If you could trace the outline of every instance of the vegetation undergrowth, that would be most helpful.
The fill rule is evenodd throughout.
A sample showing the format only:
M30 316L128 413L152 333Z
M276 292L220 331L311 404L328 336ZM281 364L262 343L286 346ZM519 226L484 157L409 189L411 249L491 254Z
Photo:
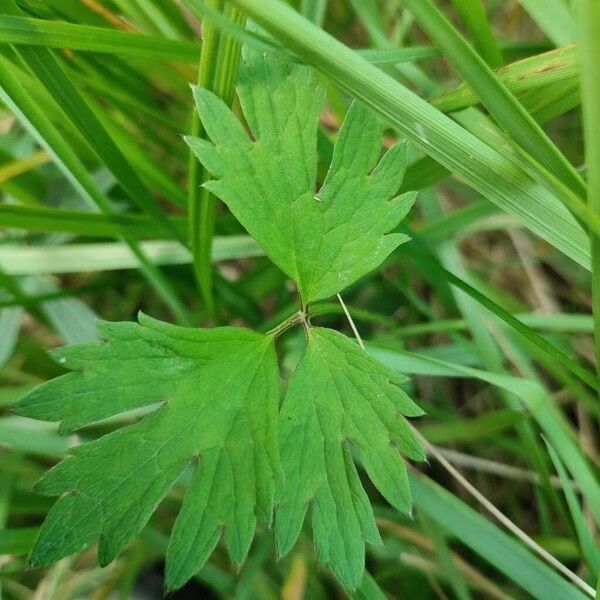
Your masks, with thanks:
M571 600L595 597L600 573L600 490L598 440L598 260L600 11L592 0L49 0L0 0L0 598L27 599L203 597L244 598L527 598Z

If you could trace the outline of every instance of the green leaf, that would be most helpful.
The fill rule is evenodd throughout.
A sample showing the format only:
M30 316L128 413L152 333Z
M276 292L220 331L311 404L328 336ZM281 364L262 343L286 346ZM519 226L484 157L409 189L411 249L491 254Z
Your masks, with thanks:
M140 268L141 263L137 254L126 244L118 242L109 243L91 243L56 246L0 246L0 267L8 274L21 275L83 272ZM227 260L263 256L263 251L250 236L226 236L213 238L212 258L215 262ZM166 265L189 264L192 259L189 250L174 241L153 240L139 243L139 247L155 265Z
M485 8L480 0L451 0L460 15L473 39L474 46L477 51L492 68L498 67L503 64L503 60L502 53L493 33L491 25L487 17Z
M500 82L514 94L521 94L544 87L544 95L548 95L551 89L547 87L558 82L562 83L561 89L568 82L578 82L580 68L576 46L572 45L557 49L520 60L495 71L496 76ZM466 83L462 83L454 89L443 93L435 97L432 101L433 106L445 112L456 111L480 102L478 96Z
M305 20L290 7L276 0L231 0L233 4L244 10L265 29L281 42L335 83L371 108L398 131L446 168L459 176L470 186L519 220L537 234L585 267L590 269L590 250L588 236L568 211L555 196L542 186L533 182L500 145L492 147L438 111L417 95L379 69L369 64L355 52Z
M404 234L389 233L407 213L414 201L414 193L394 196L402 183L406 151L403 144L392 147L379 162L383 131L376 117L357 103L351 107L339 133L329 171L321 189L317 191L317 128L325 94L314 71L309 68L248 51L240 72L239 96L253 140L223 102L207 90L196 88L194 94L203 124L213 144L197 138L188 138L189 145L205 167L217 179L203 184L224 202L275 263L298 285L304 303L326 298L345 288L376 267L399 245L408 239Z
M495 75L492 71L431 0L403 0L406 6L426 33L452 63L466 83L470 86L499 125L510 135L512 140L520 146L542 165L581 197L585 197L585 184L576 170L527 111Z
M550 443L546 441L548 452L553 463L560 480L567 503L579 542L582 554L588 564L594 573L600 573L600 549L597 545L587 523L582 509L574 489L573 483L569 477L566 469L559 456Z
M47 151L60 169L76 190L91 204L96 204L105 214L114 212L110 199L106 195L96 184L77 153L41 107L27 93L20 80L14 76L12 64L0 56L0 98ZM164 276L144 255L135 241L125 238L131 250L137 257L143 274L155 287L157 291L182 322L189 321L187 311ZM168 224L167 231L176 231L175 226L164 217Z
M136 408L154 406L155 410L135 425L125 427L73 450L71 455L52 470L38 484L40 494L61 496L47 517L30 558L33 565L45 565L83 549L99 539L99 561L104 565L111 561L145 525L156 508L187 467L192 467L191 481L172 534L167 556L167 586L172 589L183 585L206 561L224 530L231 559L238 564L244 560L253 537L257 519L268 524L271 519L273 494L278 471L276 423L279 396L277 362L272 338L242 328L188 329L163 323L140 314L140 323L100 323L99 330L107 343L84 344L57 351L56 358L64 367L75 370L36 389L14 408L19 414L45 420L61 420L60 431L69 431Z
M290 383L281 411L279 433L283 478L277 496L278 506L275 529L279 554L285 554L292 548L300 532L309 504L315 545L319 560L330 568L346 588L355 589L360 582L364 568L365 541L376 545L380 540L369 499L359 479L352 453L356 453L376 488L398 511L411 512L411 502L406 469L401 453L414 460L424 460L423 450L403 416L420 416L422 412L399 387L406 379L371 358L351 340L332 330L309 327L307 348Z

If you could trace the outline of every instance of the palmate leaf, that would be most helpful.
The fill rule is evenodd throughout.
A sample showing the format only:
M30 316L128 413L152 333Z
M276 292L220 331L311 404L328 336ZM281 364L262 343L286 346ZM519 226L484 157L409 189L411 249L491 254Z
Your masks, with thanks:
M277 362L272 338L242 328L188 329L162 323L141 315L139 323L102 323L99 329L107 343L74 346L55 353L59 362L76 371L46 383L22 400L15 410L23 415L46 420L61 420L61 431L68 431L132 409L159 403L157 409L137 423L73 449L72 455L50 471L37 486L44 495L62 495L46 519L30 559L33 565L44 565L84 549L99 539L99 563L108 564L122 549L126 543L142 529L162 499L188 466L194 467L190 484L174 528L167 556L167 587L176 589L200 569L218 541L224 527L228 550L234 563L243 562L253 538L257 519L270 524L276 475L278 471L276 425L279 390Z
M391 233L411 207L415 197L413 193L396 196L404 175L406 152L405 144L396 145L379 161L383 131L377 118L358 103L352 105L340 130L328 174L321 189L317 191L317 128L326 92L312 69L248 50L241 65L238 95L253 139L225 104L207 89L195 88L194 94L202 124L213 143L197 138L187 138L188 144L205 167L216 179L203 184L224 202L275 263L297 284L304 304L334 295L378 266L399 245L408 239L404 234Z
M354 462L359 460L375 487L399 511L410 512L411 500L403 456L421 461L424 453L404 418L422 413L399 387L405 379L369 357L353 341L332 330L311 327L304 310L267 336L241 328L186 329L140 316L140 323L99 324L104 343L75 346L56 352L57 359L73 372L40 386L17 405L19 414L60 423L64 433L140 407L150 411L137 424L126 426L78 448L40 481L39 492L60 497L43 525L31 557L32 564L45 565L99 542L99 563L109 563L144 526L173 485L190 470L187 492L174 526L166 558L167 588L179 588L205 563L224 531L229 554L236 564L245 560L258 520L268 525L276 508L276 539L280 555L293 548L310 509L315 547L320 558L348 590L357 587L364 569L365 542L380 542L370 502ZM340 131L328 175L321 189L316 191L316 134L324 93L311 69L250 53L245 59L239 96L255 141L221 101L205 90L194 90L201 118L213 143L191 138L189 144L216 179L205 184L223 200L274 261L297 283L304 304L335 294L380 264L407 237L391 232L410 207L415 195L394 196L404 176L405 147L397 144L379 160L382 132L379 122L358 104L352 106ZM301 320L307 332L307 345L279 413L279 377L274 342L281 331Z
M283 477L277 491L276 535L279 553L284 554L292 548L299 534L307 509L311 505L313 537L319 560L329 567L346 588L353 589L359 584L364 568L365 542L381 543L368 496L359 479L350 451L355 451L374 485L398 511L410 512L411 502L406 470L401 453L412 459L421 460L425 458L423 450L403 416L418 416L424 413L399 387L406 379L370 357L352 341L336 331L322 328L308 328L307 348L290 383L280 414L279 435Z

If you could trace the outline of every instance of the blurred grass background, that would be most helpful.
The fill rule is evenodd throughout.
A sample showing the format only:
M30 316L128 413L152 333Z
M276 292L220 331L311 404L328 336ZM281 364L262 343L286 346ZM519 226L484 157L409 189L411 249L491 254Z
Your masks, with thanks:
M573 233L551 222L550 207L528 205L522 196L518 210L506 211L477 191L478 179L438 163L413 144L404 188L421 190L407 224L413 241L400 249L378 270L342 294L372 354L411 377L410 392L428 413L417 424L422 434L503 514L581 579L572 585L502 528L435 459L413 474L414 521L393 513L370 487L385 545L368 551L368 575L356 598L443 598L589 598L600 571L597 527L600 511L597 390L592 283L595 273L576 263L589 261L586 227L597 235L593 151L600 139L581 117L582 62L576 40L584 44L591 74L600 61L588 44L594 13L585 0L457 0L436 3L459 33L453 39L418 0L302 0L289 3L319 27L348 45L498 153L505 156L573 211ZM32 387L63 372L45 353L52 347L96 340L95 319L132 320L140 309L157 318L191 325L234 324L267 330L297 309L295 291L223 207L196 190L203 175L192 162L181 136L195 128L189 83L199 80L233 102L237 46L218 28L223 22L197 19L207 7L232 23L244 23L243 13L221 1L125 0L0 0L0 597L9 599L162 598L161 566L170 527L180 505L184 487L176 486L142 535L108 568L98 569L93 548L47 569L29 569L25 558L51 501L34 493L32 484L73 445L110 431L114 423L103 423L62 439L54 426L12 416L9 407ZM345 598L330 575L318 568L308 534L290 556L277 561L270 532L261 531L246 564L237 571L220 548L192 583L173 598ZM319 136L320 171L325 174L336 132L352 98L345 87L326 77L329 97ZM332 302L313 306L313 320L352 334L340 305ZM301 331L285 334L284 376L289 376L302 347ZM494 73L488 81L456 40L468 41ZM534 136L530 147L518 135L541 126L551 142ZM502 104L505 89L527 115L520 120L514 104ZM460 84L470 74L485 87L474 91ZM555 228L542 238L531 232L531 223L547 226ZM550 171L542 166L561 154L569 161ZM392 126L386 132L387 146L403 136ZM504 314L516 315L525 328L518 332ZM595 102L592 84L582 94ZM542 341L561 352L551 357Z

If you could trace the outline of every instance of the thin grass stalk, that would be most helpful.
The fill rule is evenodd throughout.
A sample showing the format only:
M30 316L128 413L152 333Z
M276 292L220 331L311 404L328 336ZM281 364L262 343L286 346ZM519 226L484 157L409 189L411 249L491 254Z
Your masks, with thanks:
M512 521L483 494L464 477L420 432L420 431L410 424L412 430L427 452L431 456L450 474L452 478L488 512L493 516L508 530L540 557L590 597L594 598L594 589L548 552ZM361 349L366 350L364 343L348 310L341 296L338 293L337 297L348 320L357 342Z
M588 189L588 206L595 214L600 215L600 2L596 0L577 0L577 23L580 53L581 71L581 89ZM592 290L595 338L596 370L600 373L600 235L595 233L590 236L592 253Z
M213 320L218 321L213 288L213 270L211 256L215 225L216 197L202 187L202 183L210 176L200 164L191 150L189 157L189 183L188 193L189 233L194 262L194 273L207 311ZM230 105L233 100L240 57L240 42L219 29L211 22L203 20L203 39L198 78L198 85L212 91ZM246 17L237 9L221 0L209 0L208 6L213 9L222 11L227 19L237 25L243 25ZM203 138L204 134L198 114L194 111L190 135Z

